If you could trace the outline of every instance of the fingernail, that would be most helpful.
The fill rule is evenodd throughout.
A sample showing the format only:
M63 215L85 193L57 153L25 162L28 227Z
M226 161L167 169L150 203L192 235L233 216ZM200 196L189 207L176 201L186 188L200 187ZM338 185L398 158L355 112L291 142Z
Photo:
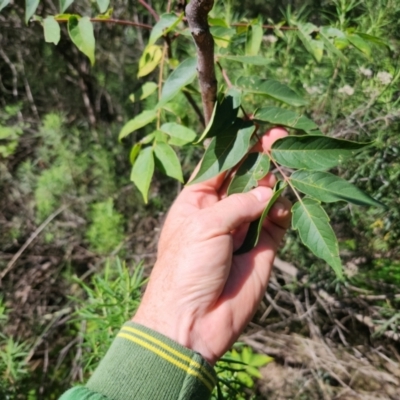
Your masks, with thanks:
M259 201L264 203L268 201L271 197L272 193L272 189L265 187L261 186L256 188L251 192L254 194L254 195Z
M273 206L274 213L279 217L281 217L285 216L288 212L289 211L285 205L281 202L278 199Z

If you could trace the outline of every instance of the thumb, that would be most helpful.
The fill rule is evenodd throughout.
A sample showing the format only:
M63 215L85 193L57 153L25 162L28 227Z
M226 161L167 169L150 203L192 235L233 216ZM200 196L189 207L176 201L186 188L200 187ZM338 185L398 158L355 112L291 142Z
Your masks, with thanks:
M229 232L237 228L244 223L248 223L260 217L265 207L267 202L272 196L272 189L264 186L260 186L246 193L240 194L235 194L223 199L208 209L215 222L218 221L219 227L223 229L224 232Z

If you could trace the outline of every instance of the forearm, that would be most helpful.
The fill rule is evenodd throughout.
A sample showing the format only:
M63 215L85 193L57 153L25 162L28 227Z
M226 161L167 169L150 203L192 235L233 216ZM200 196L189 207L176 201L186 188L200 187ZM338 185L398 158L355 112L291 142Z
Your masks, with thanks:
M106 355L88 382L85 388L80 387L72 389L64 394L60 400L104 400L108 399L121 400L138 399L142 400L153 399L209 399L215 385L216 379L213 369L199 354L178 344L166 337L154 331L129 321L123 326Z

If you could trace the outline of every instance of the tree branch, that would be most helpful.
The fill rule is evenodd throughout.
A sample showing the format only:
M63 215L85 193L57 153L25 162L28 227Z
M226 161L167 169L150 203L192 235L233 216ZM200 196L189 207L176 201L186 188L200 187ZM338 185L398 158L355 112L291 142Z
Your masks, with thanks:
M209 29L207 17L213 6L214 0L191 0L186 7L186 17L197 48L198 61L197 66L203 106L205 123L207 124L211 117L216 99L217 87L217 83L214 66L214 41Z

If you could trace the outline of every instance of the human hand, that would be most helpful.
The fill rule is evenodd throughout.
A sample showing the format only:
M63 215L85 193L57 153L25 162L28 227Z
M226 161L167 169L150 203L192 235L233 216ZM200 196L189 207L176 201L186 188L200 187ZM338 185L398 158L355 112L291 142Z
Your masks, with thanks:
M132 320L154 330L199 353L212 365L226 352L237 339L254 314L265 292L276 252L286 230L290 224L290 201L280 197L264 222L258 245L250 251L240 255L232 255L243 240L249 223L260 216L272 194L275 178L270 174L261 180L258 187L247 193L225 197L224 173L205 182L186 186L171 207L159 240L158 257L140 306ZM262 137L263 150L269 150L275 140L288 134L282 128L273 128Z

